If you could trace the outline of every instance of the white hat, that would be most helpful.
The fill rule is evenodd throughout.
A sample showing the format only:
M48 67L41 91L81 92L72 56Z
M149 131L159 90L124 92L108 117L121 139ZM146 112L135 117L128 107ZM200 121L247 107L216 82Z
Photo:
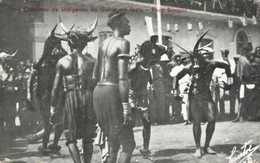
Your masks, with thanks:
M163 54L160 59L160 61L169 61L169 59L167 55L168 54Z

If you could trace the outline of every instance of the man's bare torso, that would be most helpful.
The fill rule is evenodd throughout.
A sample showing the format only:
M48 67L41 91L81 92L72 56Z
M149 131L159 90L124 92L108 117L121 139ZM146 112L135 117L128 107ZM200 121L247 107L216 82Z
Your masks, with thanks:
M79 81L83 87L87 87L89 88L93 86L92 83L92 74L95 62L95 60L84 55L80 54L73 53L71 54L66 56L61 59L58 64L60 64L60 71L61 75L65 78L67 78L70 76L80 76L80 81Z
M120 49L124 49L126 47L122 47L125 45L126 40L121 38L114 37L110 37L103 42L103 45L100 50L101 52L100 51L98 58L99 72L99 82L102 83L110 82L113 83L118 83L118 56L121 52L120 53Z

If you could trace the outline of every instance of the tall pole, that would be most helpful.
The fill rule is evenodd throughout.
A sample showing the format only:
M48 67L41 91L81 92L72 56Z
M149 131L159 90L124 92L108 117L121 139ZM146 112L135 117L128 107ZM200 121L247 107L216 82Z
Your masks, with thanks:
M161 12L160 8L161 10L160 0L157 0L157 18L158 32L158 43L161 44L162 44L162 29L161 26L162 28L161 23L161 14L160 10Z

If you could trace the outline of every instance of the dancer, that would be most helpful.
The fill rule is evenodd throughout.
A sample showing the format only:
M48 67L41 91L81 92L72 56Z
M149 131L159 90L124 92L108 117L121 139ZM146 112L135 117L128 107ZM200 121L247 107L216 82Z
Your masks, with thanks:
M202 156L201 143L200 145L201 133L201 122L206 121L208 122L206 130L206 139L205 144L203 149L204 153L213 154L217 153L209 147L211 139L213 135L215 128L216 108L213 100L211 94L210 88L209 88L213 72L217 68L224 68L226 73L228 77L231 77L231 71L229 65L225 63L209 60L209 56L214 54L214 50L208 47L204 47L199 49L197 48L200 41L207 32L199 39L199 40L195 46L193 54L194 57L192 62L193 64L187 67L185 67L177 74L176 79L173 85L174 91L174 95L177 96L178 80L182 78L184 75L189 74L192 76L190 89L189 96L189 101L191 113L193 120L193 133L195 141L196 147L196 151L194 156L199 158ZM232 80L231 78L228 78L228 84L230 84ZM227 89L229 85L225 84L225 89Z
M64 102L63 117L64 133L67 140L66 144L74 162L77 163L81 163L80 155L79 150L77 146L77 139L82 139L83 145L83 151L84 155L83 157L84 163L90 163L92 158L93 148L93 139L95 136L96 124L96 120L93 108L93 99L92 94L94 87L92 83L92 74L95 62L95 60L91 57L88 56L91 54L83 54L82 51L86 47L88 42L94 41L97 37L93 37L92 34L95 29L97 24L97 19L90 29L86 31L66 31L68 43L71 49L71 53L64 57L59 60L56 67L56 73L53 87L52 91L51 102L51 117L50 122L53 124L58 124L60 118L59 113L56 107L57 105L59 95L62 89L63 90Z

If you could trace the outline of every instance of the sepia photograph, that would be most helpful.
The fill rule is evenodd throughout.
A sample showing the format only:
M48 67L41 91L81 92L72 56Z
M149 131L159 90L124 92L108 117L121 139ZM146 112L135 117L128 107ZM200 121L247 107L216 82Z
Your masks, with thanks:
M0 163L166 163L260 163L260 0L0 0Z

